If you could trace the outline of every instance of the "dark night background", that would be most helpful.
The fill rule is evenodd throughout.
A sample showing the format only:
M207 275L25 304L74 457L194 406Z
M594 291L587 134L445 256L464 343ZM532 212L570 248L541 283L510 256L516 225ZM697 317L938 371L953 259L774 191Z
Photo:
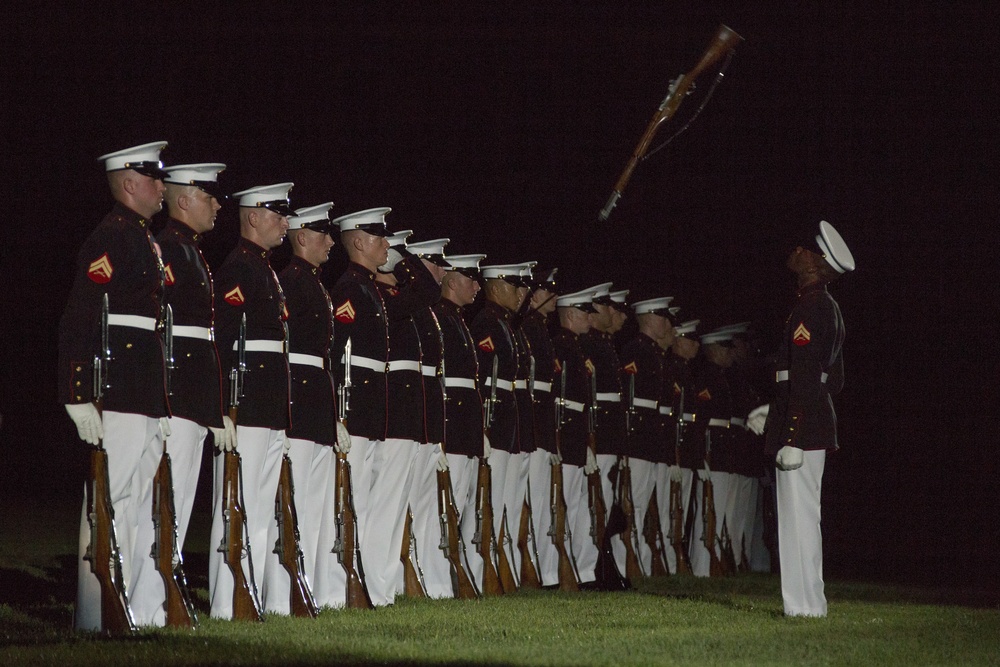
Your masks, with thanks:
M16 11L7 23L3 69L6 220L0 258L3 277L0 461L0 516L55 505L77 517L85 456L55 391L57 325L72 279L76 250L112 203L97 155L136 144L165 139L164 163L226 162L221 181L227 190L294 180L293 207L335 201L334 215L387 204L391 229L413 228L415 241L450 236L449 252L486 252L489 264L531 260L560 268L563 287L576 290L609 279L636 299L672 294L685 311L712 326L751 319L772 352L795 290L783 260L793 246L810 242L821 218L835 223L855 253L858 270L831 287L847 319L847 386L838 401L842 450L828 460L823 503L827 577L998 589L998 395L996 267L997 77L993 43L1000 13L993 2L874 2L596 2L367 4L131 3L106 7L69 3ZM598 213L672 78L692 68L723 21L745 37L714 96L688 131L638 169L609 223L597 223ZM238 236L235 207L228 205L203 246L217 267ZM694 112L713 77L710 71L658 137L661 141ZM326 274L331 284L346 263L336 248Z

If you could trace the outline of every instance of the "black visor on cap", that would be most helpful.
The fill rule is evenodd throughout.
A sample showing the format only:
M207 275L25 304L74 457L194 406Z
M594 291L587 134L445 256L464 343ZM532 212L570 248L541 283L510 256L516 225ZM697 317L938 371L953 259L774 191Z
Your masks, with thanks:
M283 199L281 200L277 200L259 203L259 207L265 208L285 217L289 217L294 215L294 211L290 206L288 200Z
M442 268L449 269L451 268L450 264L445 260L443 255L439 254L430 254L424 255L422 254L417 256Z
M368 224L362 224L355 227L354 229L368 233L375 236L386 237L390 235L384 223L370 223ZM346 231L354 231L352 230L343 230Z
M167 178L168 174L162 167L162 162L156 161L140 161L138 162L129 162L124 165L123 169L130 169L142 174L158 180L163 180Z
M184 182L165 179L165 183L180 185L184 185L196 187L207 193L221 202L228 197L221 192L221 189L217 181L209 181L193 180Z
M572 306L584 312L589 313L595 313L598 311L593 307L592 303L583 303Z
M482 281L482 275L480 270L473 268L458 268L449 266L450 270L454 271L463 275L473 280L478 281Z
M333 228L332 223L329 219L321 219L319 220L311 221L302 225L302 228L326 234L331 234Z

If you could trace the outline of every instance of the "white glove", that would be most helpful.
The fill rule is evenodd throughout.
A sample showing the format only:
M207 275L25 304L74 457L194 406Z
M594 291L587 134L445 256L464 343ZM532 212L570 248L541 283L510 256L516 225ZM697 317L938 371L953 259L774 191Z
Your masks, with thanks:
M444 452L439 450L439 454L437 462L437 471L444 472L449 470L449 466L447 458Z
M596 458L592 450L588 447L586 450L586 462L584 468L585 475L590 475L598 471L599 469Z
M393 271L396 266L403 258L401 253L395 247L390 247L387 252L388 256L387 262L378 268L383 272L389 273Z
M762 435L764 431L766 421L769 411L769 404L764 404L752 410L749 414L747 420L747 428L757 435Z
M216 446L220 451L232 451L236 449L236 427L232 420L228 415L223 415L224 426L220 429L216 428L211 428Z
M485 461L491 456L492 450L490 442L488 437L484 432L483 437L483 453L482 457Z
M704 468L697 470L698 478L702 481L710 481L711 477L710 470L706 464Z
M803 463L803 450L792 446L786 445L779 450L776 457L776 464L779 469L786 471L790 471L795 470L801 467Z
M562 458L560 454L556 453L549 453L549 459L550 465L556 465L562 463Z
M291 446L291 439L285 435L283 442L283 455L289 454Z
M172 432L170 424L169 418L165 417L161 417L159 420L159 428L161 436L161 440L166 440L166 438L170 436Z
M79 436L84 441L93 445L98 445L103 438L103 425L101 416L94 404L89 402L77 404L66 404L65 409L77 427Z
M669 478L671 482L682 483L683 479L681 468L677 465L669 465L668 470Z
M336 422L337 441L334 447L336 452L346 454L350 451L352 442L351 441L351 437L346 427L341 421Z

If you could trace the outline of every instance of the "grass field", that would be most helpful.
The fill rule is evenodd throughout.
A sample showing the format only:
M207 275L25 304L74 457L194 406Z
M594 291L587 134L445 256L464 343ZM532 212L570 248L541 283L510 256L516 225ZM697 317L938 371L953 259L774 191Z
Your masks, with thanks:
M647 580L637 591L618 593L536 591L477 601L400 599L395 606L370 612L325 610L317 620L270 617L262 624L223 622L206 618L205 554L193 548L186 565L201 611L201 626L194 632L150 630L124 640L109 640L71 633L72 601L75 593L74 522L59 512L57 529L31 530L24 515L10 517L0 535L0 666L21 665L385 664L586 665L726 664L851 665L1000 665L1000 608L993 597L979 593L829 581L830 613L828 619L791 619L782 616L777 576L755 574L712 580L678 577ZM13 540L10 527L21 524L30 539Z

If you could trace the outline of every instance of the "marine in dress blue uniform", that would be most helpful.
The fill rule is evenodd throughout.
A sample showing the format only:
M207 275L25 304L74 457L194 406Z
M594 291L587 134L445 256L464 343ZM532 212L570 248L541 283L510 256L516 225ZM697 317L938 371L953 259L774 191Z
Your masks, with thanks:
M799 246L788 256L787 267L796 274L798 286L797 300L786 322L782 343L777 356L776 395L766 415L767 451L776 461L779 546L784 612L791 616L826 616L827 610L822 575L822 538L820 524L820 503L822 476L827 452L838 449L836 417L831 398L842 389L844 381L842 350L845 328L839 306L827 290L827 284L855 268L854 256L835 228L823 220L816 238L817 252Z
M140 576L143 566L154 567L149 555L153 543L139 541L152 534L151 506L142 506L141 490L151 482L163 450L160 420L169 414L161 333L164 273L160 255L150 231L150 218L161 209L165 187L159 153L167 144L161 141L137 146L101 156L115 204L82 245L77 258L73 284L59 327L59 397L84 441L96 445L102 442L108 456L109 490L116 519L117 536L130 605L147 610L163 592L148 583L153 579ZM80 630L102 630L100 586L84 556L91 537L85 493L80 526L77 603L73 625ZM93 403L93 358L100 352L102 299L106 294L109 302L108 337L111 354L103 400L103 415ZM145 614L134 619L142 626L155 620Z
M224 374L237 365L237 347L242 317L246 317L246 370L243 383L243 395L239 399L235 444L242 458L242 478L248 537L248 556L243 562L245 571L252 562L253 581L263 600L267 597L268 563L266 556L274 547L269 537L276 528L274 509L283 452L287 449L286 431L290 425L289 369L287 355L287 308L281 287L269 261L272 249L283 243L288 227L288 217L292 212L287 198L293 183L280 183L274 185L258 186L233 194L239 203L241 238L215 274L216 339ZM209 580L212 617L232 617L232 576L221 552L214 550L209 553ZM221 544L224 536L223 489L224 456L216 454L213 518L210 544ZM231 400L229 383L223 383L223 403L228 406Z

